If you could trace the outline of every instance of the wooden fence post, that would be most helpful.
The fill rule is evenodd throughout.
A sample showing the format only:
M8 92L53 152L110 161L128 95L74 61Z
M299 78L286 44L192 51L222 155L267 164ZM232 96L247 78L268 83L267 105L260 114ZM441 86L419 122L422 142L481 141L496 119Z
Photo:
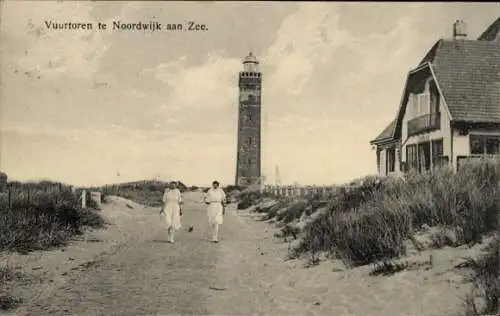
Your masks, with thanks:
M81 203L82 207L82 208L86 208L86 190L82 190L82 194L81 198L82 204Z

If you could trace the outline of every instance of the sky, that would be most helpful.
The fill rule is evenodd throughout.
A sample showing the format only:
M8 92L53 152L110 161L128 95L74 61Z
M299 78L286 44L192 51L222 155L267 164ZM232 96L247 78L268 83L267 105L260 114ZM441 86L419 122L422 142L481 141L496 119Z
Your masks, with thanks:
M500 15L500 5L496 3L418 3L262 2L126 2L14 1L2 1L0 20L1 101L0 106L0 169L16 180L49 179L79 185L97 185L159 177L164 180L179 180L191 185L205 185L217 179L224 185L235 183L238 95L237 81L242 59L251 50L258 57L263 75L262 99L263 127L262 165L267 184L275 182L275 166L279 166L280 179L283 184L330 185L376 173L376 155L369 143L396 116L406 76L438 39L452 37L452 23L459 18L465 21L470 38L475 38ZM45 20L63 22L142 22L157 21L163 24L194 22L207 25L208 30L195 32L165 32L77 30L46 30Z

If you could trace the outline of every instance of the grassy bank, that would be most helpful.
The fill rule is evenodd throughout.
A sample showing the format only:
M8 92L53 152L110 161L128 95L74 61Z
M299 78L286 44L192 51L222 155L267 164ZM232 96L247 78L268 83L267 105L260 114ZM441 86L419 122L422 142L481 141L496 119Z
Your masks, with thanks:
M82 209L78 193L73 193L70 186L46 182L43 183L36 183L16 184L3 193L0 202L0 251L11 251L26 252L36 250L42 250L63 245L72 237L83 233L86 227L101 228L105 222L96 210L96 203L88 202L88 208Z
M359 188L349 193L343 193L331 203L328 210L304 228L303 242L295 251L316 253L326 250L341 259L348 265L357 266L398 257L406 253L408 241L413 241L412 236L424 226L443 228L433 236L433 246L437 248L444 246L456 246L480 242L483 236L494 231L498 226L498 218L500 169L497 163L484 163L464 166L457 174L447 169L439 170L432 174L417 175L412 173L405 179L387 179L379 180L369 179Z
M311 215L320 209L324 210L305 226L300 233L301 241L294 251L298 254L303 253L330 252L350 266L364 265L382 260L395 258L405 254L407 242L412 240L412 236L423 227L443 227L442 231L434 237L434 247L440 247L445 245L454 246L479 242L485 234L493 232L498 226L497 220L500 198L500 164L488 163L465 165L457 174L447 169L436 170L433 174L411 174L404 178L390 178L380 179L373 177L366 178L361 185L350 190L340 190L331 200L323 201L319 195L287 202L277 201L264 208L258 207L255 211L266 212L268 219L273 218L283 223L289 223L305 215ZM239 208L244 208L257 204L266 197L257 192L242 192Z

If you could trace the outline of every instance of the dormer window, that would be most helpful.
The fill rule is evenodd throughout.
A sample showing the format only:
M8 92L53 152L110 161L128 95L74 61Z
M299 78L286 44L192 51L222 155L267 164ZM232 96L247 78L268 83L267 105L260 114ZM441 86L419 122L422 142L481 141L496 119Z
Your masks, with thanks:
M440 99L438 90L436 84L432 78L429 78L427 81L423 81L414 87L413 93L410 94L408 101L408 113L409 119L429 114L436 113L440 112L439 108L440 106Z

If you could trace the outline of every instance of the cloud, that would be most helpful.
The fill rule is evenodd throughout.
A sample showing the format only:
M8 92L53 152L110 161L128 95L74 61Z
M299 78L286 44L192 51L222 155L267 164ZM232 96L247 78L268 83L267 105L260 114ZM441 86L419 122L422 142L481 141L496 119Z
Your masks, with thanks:
M2 8L2 33L7 38L6 45L12 49L17 49L17 54L21 55L17 61L17 65L26 71L34 71L45 76L58 76L62 74L72 77L88 80L92 78L99 69L100 60L111 45L105 38L105 33L97 31L97 21L92 16L93 2L64 3L60 2L6 2ZM75 22L94 23L94 30L51 30L46 28L45 21L56 23Z
M35 178L42 174L48 175L52 178L76 184L92 184L148 178L159 172L166 172L171 176L189 183L200 183L217 178L227 182L231 182L231 175L220 170L227 169L227 163L235 158L234 146L226 146L232 142L231 137L225 134L211 134L207 135L151 131L146 132L127 129L119 126L113 126L108 130L96 130L92 133L85 129L66 130L45 126L2 126L2 152L10 153L1 157L2 168L23 180ZM120 170L122 177L114 180L116 170ZM58 167L54 168L55 161Z
M372 106L383 97L382 105L387 108L394 108L399 97L395 92L394 105L387 101L387 95L380 89L381 83L375 79L379 73L399 71L389 66L395 61L402 70L411 58L407 56L415 50L417 34L411 27L416 14L409 14L392 21L391 31L364 33L356 37L339 25L339 10L334 4L301 4L298 10L285 19L278 30L276 40L261 56L261 67L264 72L263 92L264 170L267 174L279 160L284 170L294 170L298 181L305 182L321 178L319 174L334 174L347 179L353 170L344 166L355 157L365 157L370 154L369 141L379 126L371 117L379 111ZM203 154L209 156L216 151L220 154L235 152L235 131L231 122L235 122L238 95L237 76L242 67L241 59L223 56L213 51L211 55L203 64L191 65L187 56L157 66L153 71L157 79L166 84L166 99L164 111L190 122L191 132L196 130L205 131L201 126L207 126L205 135L211 134L209 121L225 126L215 132L230 135L210 143L210 151ZM324 163L329 165L318 172L309 174L306 170ZM353 117L364 127L353 133ZM368 164L358 168L358 172L369 172L373 169ZM233 153L221 159L229 163L234 157ZM199 136L198 141L206 144L208 138ZM185 141L197 148L196 142ZM399 83L397 77L389 83ZM327 175L321 180L329 182ZM310 162L304 166L303 161Z
M297 12L285 18L278 31L277 40L268 50L263 62L271 67L275 68L269 79L271 92L285 92L294 95L300 93L305 84L310 79L318 64L323 64L331 60L334 50L349 40L349 33L338 28L338 15L334 7L330 4L301 4Z
M124 139L128 142L140 141L144 139L159 139L176 138L180 135L174 131L164 131L160 129L143 130L127 128L119 125L112 124L105 128L63 128L45 124L27 124L17 123L5 122L0 129L0 133L8 133L20 135L31 136L51 137L55 139L65 139L77 141L94 141L100 138L106 138L107 140L120 139Z
M189 111L194 108L198 109L203 108L215 109L227 106L234 103L237 99L238 93L236 88L237 80L236 82L237 74L241 67L241 61L234 58L225 58L213 54L200 66L187 66L187 60L183 57L175 61L158 65L155 73L157 78L169 86L172 92L169 97L168 106L169 111L177 111L182 110Z

